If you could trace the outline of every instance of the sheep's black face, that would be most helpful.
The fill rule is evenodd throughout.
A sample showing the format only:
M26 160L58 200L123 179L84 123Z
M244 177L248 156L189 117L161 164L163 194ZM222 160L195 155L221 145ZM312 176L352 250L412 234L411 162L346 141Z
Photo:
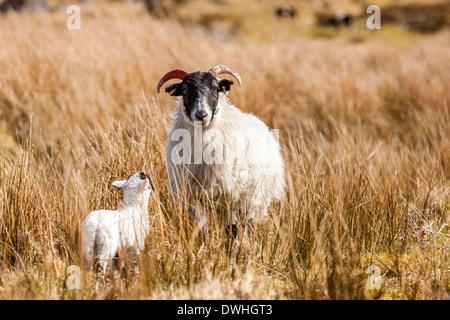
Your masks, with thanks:
M208 126L218 111L219 93L229 91L233 81L225 79L219 81L218 79L208 72L195 72L186 76L182 82L168 86L165 91L174 96L182 96L183 98L184 111L187 117L192 121L200 121L203 126Z

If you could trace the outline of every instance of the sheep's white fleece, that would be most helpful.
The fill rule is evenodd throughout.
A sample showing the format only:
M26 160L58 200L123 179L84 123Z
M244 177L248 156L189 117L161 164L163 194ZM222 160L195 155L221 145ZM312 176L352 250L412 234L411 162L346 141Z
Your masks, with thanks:
M253 115L245 113L229 103L225 95L221 92L219 96L218 110L208 127L202 127L202 151L206 154L221 154L223 160L215 163L195 163L194 154L194 128L193 123L189 121L183 110L182 99L178 104L173 113L173 118L167 151L167 161L170 184L175 196L179 195L182 190L187 187L189 192L193 197L190 207L198 207L194 200L202 193L212 199L223 197L227 203L238 204L233 212L233 224L238 210L246 212L249 220L262 218L266 213L267 207L274 201L278 201L282 198L285 188L284 163L278 142L263 122ZM172 133L178 129L184 129L189 131L191 139L191 155L189 164L176 164L176 145L181 141L171 141ZM215 153L210 152L215 149Z

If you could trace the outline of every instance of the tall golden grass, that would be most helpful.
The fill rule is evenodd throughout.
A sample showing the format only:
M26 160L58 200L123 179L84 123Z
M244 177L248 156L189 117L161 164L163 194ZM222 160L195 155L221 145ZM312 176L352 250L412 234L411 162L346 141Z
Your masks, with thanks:
M391 299L443 299L450 290L450 241L449 237L450 185L450 115L449 110L450 56L448 32L397 44L380 40L352 43L344 39L326 40L298 39L294 41L267 43L216 39L197 30L185 30L178 23L155 21L144 12L112 10L102 14L85 7L83 11L81 30L67 30L65 12L8 14L0 18L0 104L2 146L0 168L0 299ZM214 225L209 239L198 238L192 231L187 218L171 198L164 159L171 110L175 104L169 96L155 93L157 81L169 69L182 68L188 71L206 70L219 63L231 66L241 74L245 86L232 88L230 100L243 111L254 113L272 128L278 129L287 169L288 190L282 202L271 207L269 217L251 233L243 232L234 242L218 224ZM120 206L121 194L111 187L111 181L141 170L151 175L156 188L149 205L152 229L141 259L141 273L137 276L126 276L100 287L91 273L82 271L82 290L70 290L65 284L68 265L82 265L79 253L79 225L91 210ZM369 290L367 268L373 264L381 268L381 289Z

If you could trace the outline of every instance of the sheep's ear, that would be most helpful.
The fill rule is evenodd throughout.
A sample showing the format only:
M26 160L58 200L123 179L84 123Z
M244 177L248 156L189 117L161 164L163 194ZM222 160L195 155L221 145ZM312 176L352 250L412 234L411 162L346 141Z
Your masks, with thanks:
M122 189L125 187L127 180L122 180L124 181L114 181L112 184L113 186L117 188Z
M165 90L169 95L174 96L178 96L182 95L181 83L177 83L175 84L174 84L167 86Z
M219 81L219 87L222 92L226 93L231 90L231 85L235 84L234 83L232 80L224 79Z

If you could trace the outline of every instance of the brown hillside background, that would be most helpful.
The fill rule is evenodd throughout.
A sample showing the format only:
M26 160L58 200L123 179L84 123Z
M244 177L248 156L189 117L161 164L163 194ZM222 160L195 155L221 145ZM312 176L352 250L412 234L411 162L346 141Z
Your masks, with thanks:
M443 1L372 1L381 8L381 30L366 29L368 3L361 1L285 1L282 5L296 13L278 16L279 1L154 1L148 4L137 1L80 1L81 30L69 30L66 25L68 4L60 1L30 1L15 9L4 1L0 23L0 299L448 299L450 290L450 108L450 62L449 5ZM229 238L219 220L212 219L210 238L204 239L193 232L185 213L172 201L166 174L165 151L174 99L164 93L156 94L157 81L169 70L205 71L217 64L229 65L241 74L244 86L233 86L229 98L234 105L261 118L271 129L278 129L286 167L288 188L284 199L270 208L269 216L251 231L241 231L237 241ZM142 169L152 177L156 188L149 205L152 229L141 257L141 274L108 281L105 286L99 285L93 274L84 269L80 254L80 223L91 210L119 208L122 194L110 184ZM68 265L82 266L82 290L70 290L66 283ZM380 268L381 289L368 289L369 266ZM337 11L351 17L350 25L331 23Z

